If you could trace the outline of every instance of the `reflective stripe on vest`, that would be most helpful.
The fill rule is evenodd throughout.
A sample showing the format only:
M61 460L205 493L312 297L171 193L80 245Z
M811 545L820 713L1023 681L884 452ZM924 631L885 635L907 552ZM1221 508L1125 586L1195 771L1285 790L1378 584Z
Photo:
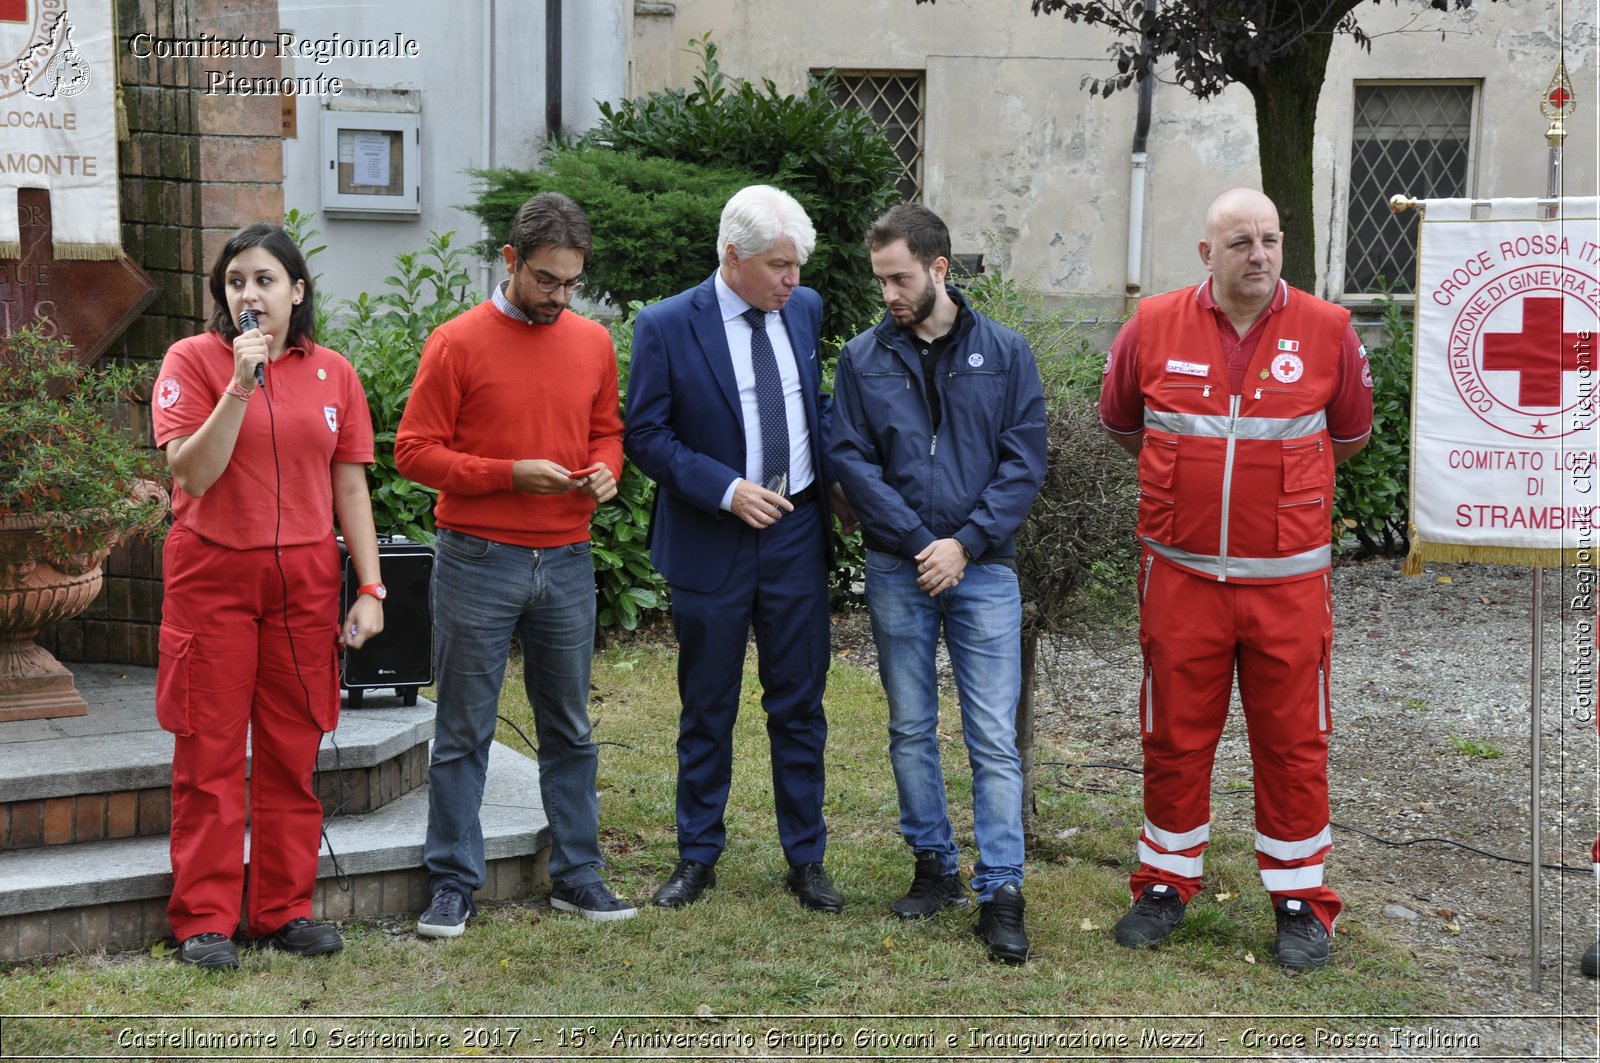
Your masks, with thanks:
M1174 563L1188 567L1223 581L1228 576L1247 579L1279 579L1310 574L1328 568L1331 564L1332 548L1330 544L1299 554L1285 557L1267 558L1224 557L1217 555L1201 555L1157 542L1143 535L1140 539L1152 552Z
M1147 429L1154 429L1176 435L1188 436L1258 440L1284 440L1300 438L1319 433L1326 429L1326 411L1293 418L1244 417L1234 418L1224 415L1192 414L1147 409L1144 413L1144 424Z

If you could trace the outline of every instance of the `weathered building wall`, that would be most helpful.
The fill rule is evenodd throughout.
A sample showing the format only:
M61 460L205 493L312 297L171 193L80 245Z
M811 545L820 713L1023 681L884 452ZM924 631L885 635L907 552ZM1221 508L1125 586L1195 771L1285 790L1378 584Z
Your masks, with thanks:
M669 14L634 15L632 92L689 85L698 61L684 43L710 31L725 72L797 90L814 69L926 72L925 201L949 221L958 251L978 250L1016 276L1031 277L1050 294L1105 309L1120 308L1127 257L1130 155L1138 99L1131 90L1103 99L1080 88L1081 77L1111 73L1104 32L1029 13L1029 5L955 0L920 6L898 0L818 0L804 5L765 0L677 0ZM1355 84L1361 80L1459 78L1481 81L1470 184L1475 195L1539 195L1545 188L1545 126L1537 107L1564 43L1567 63L1581 102L1568 144L1568 191L1591 195L1596 187L1595 15L1592 7L1544 1L1481 3L1466 11L1432 12L1418 0L1395 4L1363 5L1356 14L1375 41L1369 54L1347 37L1337 38L1319 106L1315 167L1319 292L1339 294L1344 240ZM1171 84L1158 84L1154 96L1140 281L1146 293L1182 286L1201 275L1196 249L1204 206L1217 191L1240 184L1260 186L1253 100L1237 86L1204 103ZM1556 28L1563 7L1569 20L1563 37Z

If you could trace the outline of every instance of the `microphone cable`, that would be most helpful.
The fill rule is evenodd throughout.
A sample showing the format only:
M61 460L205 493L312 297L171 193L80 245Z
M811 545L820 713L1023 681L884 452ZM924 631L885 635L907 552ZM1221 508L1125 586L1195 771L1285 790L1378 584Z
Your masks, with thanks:
M320 835L333 865L334 878L341 892L350 892L354 885L340 863L327 831L328 822L347 807L353 796L342 766L342 759L334 728L324 729L312 710L310 694L300 666L288 609L289 588L281 552L282 496L282 478L273 404L266 390L264 363L258 363L255 368L256 380L264 395L269 421L269 435L273 457L275 500L275 521L273 543L273 558L280 578L282 621L294 673L302 694L304 708L308 718L322 735L328 735L334 755L334 765L339 787L339 801L321 818ZM255 313L247 308L240 312L238 323L242 332L257 328ZM312 790L316 791L316 760L314 756L311 772Z

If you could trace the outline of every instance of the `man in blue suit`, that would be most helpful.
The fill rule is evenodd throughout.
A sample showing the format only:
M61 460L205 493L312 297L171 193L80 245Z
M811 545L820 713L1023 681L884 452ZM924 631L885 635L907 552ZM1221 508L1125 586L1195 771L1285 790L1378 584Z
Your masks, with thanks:
M807 909L839 913L843 902L822 867L827 834L822 812L826 726L822 700L829 659L828 590L831 544L828 505L832 480L826 455L829 403L820 390L820 296L799 284L799 271L815 246L815 229L794 198L771 186L751 186L735 194L724 207L717 242L720 268L701 285L643 309L635 322L624 440L626 453L659 487L650 531L653 563L671 585L673 625L680 649L678 679L681 703L676 816L680 859L652 902L668 909L690 904L715 883L714 867L726 844L724 813L731 778L732 744L747 638L754 625L769 740L778 832L791 869L785 883Z

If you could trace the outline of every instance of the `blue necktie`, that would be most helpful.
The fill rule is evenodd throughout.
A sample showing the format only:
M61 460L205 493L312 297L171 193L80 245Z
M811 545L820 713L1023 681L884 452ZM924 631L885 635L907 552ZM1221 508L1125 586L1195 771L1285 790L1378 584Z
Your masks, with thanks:
M789 470L790 446L782 382L772 344L766 328L766 313L751 307L742 314L752 328L751 349L761 433L763 457L763 486L786 494ZM786 486L774 488L776 482Z

